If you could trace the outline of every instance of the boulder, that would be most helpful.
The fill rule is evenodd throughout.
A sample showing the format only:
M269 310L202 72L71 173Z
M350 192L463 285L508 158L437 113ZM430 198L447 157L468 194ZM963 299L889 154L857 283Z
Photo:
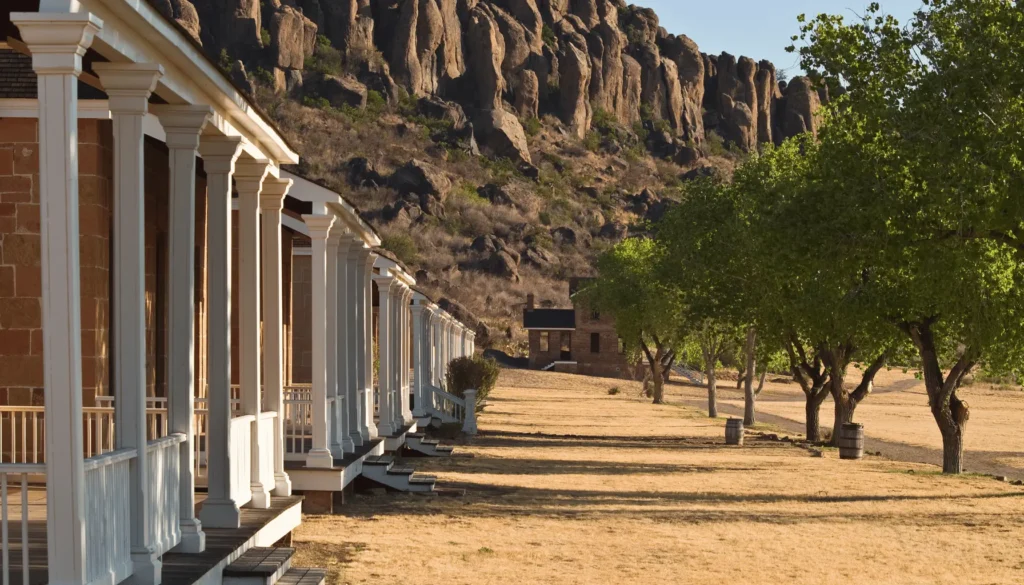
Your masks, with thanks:
M381 212L382 219L389 224L394 224L402 228L406 228L422 216L422 211L419 207L404 200L401 200L390 205L386 205Z
M565 226L551 229L551 236L556 244L575 246L578 242L579 238L575 230L569 227L563 227Z
M541 248L533 247L528 247L523 256L525 261L539 268L547 268L557 263L557 257L552 253Z
M717 60L717 108L720 117L723 137L741 149L748 152L756 148L758 133L758 102L755 78L758 65L751 59L742 56L738 61L729 53L722 53Z
M575 135L581 139L585 137L590 127L593 112L590 105L589 90L591 71L591 65L588 55L570 43L565 45L563 52L559 56L559 62L561 109L561 117L572 130Z
M491 253L487 265L488 272L496 276L508 279L512 282L517 283L521 280L518 271L519 263L518 259L513 257L507 250L499 250Z
M774 124L773 115L777 101L781 97L776 77L776 69L771 62L763 60L759 63L755 77L757 112L757 134L759 143L769 143L774 142Z
M280 5L273 13L267 27L271 37L270 56L273 65L285 69L303 69L306 57L312 55L318 27L299 10L287 5Z
M621 102L623 98L623 78L624 70L622 56L625 46L625 38L617 26L606 21L601 21L588 36L588 45L591 55L594 59L592 66L591 97L594 106L614 115L625 125L631 122L620 114Z
M489 10L482 5L479 5L471 11L467 35L466 48L468 55L468 67L477 96L477 106L485 110L492 110L501 107L501 96L505 89L505 80L502 73L502 65L505 54L504 40L498 26Z
M600 23L600 16L598 12L597 0L572 0L572 13L578 17L587 30L591 30Z
M543 35L542 31L544 22L536 0L499 0L499 4L515 17L524 29L530 46L533 51L539 53L543 46Z
M643 70L639 62L630 55L623 54L621 58L623 69L623 78L622 97L618 109L618 117L623 123L630 124L640 121L640 106L642 102L642 92Z
M358 157L349 160L346 164L348 182L352 185L358 187L379 187L387 184L387 179L375 170L366 158Z
M492 205L498 205L513 206L514 202L504 186L500 186L492 183L482 186L477 189L478 194L483 198L488 200Z
M721 132L726 141L731 143L744 152L750 152L756 148L757 140L757 126L755 114L743 101L733 101L728 95L723 95L721 99Z
M361 109L366 106L367 96L367 87L354 78L348 76L340 77L329 75L323 75L316 84L318 94L325 98L334 107L348 106Z
M452 186L451 181L442 170L424 161L413 159L394 172L388 179L388 185L402 194L429 195L434 195L443 203Z
M539 8L543 19L547 22L557 22L563 19L565 14L570 10L570 0L539 0Z
M235 85L245 93L251 96L254 95L254 87L242 61L239 60L234 63L230 73L231 78Z
M611 240L617 242L625 239L628 235L628 225L622 222L610 222L602 226L598 234L600 238Z
M475 251L489 254L497 251L505 247L503 243L495 236L487 234L479 236L473 240L470 248Z
M152 3L157 10L166 18L176 23L194 40L198 43L202 44L200 36L202 30L198 13L194 5L188 0L154 0Z
M525 28L513 16L502 10L495 7L492 11L495 20L503 37L505 49L504 58L502 62L502 73L507 80L525 64L533 51Z
M681 179L685 181L692 181L700 178L715 177L719 175L718 169L712 165L704 165L693 169L682 175Z
M443 203L437 195L429 194L424 194L419 196L419 206L425 214L440 218L446 217L446 211Z
M435 119L446 120L450 122L454 130L459 131L463 130L469 126L469 121L462 107L457 103L445 100L435 96L420 98L417 103L417 109L420 114Z
M477 141L483 152L491 156L508 158L518 165L527 165L532 167L532 160L524 131L517 117L501 108L480 111L473 122Z
M535 72L529 69L525 69L519 72L514 90L515 96L515 108L520 116L528 118L534 118L538 116L539 106L539 83L538 78Z
M817 117L820 106L820 97L813 84L808 78L801 76L792 79L786 88L785 97L780 105L781 117L781 135L780 140L808 132L816 136L817 128Z
M695 42L685 35L670 35L663 43L663 56L673 61L676 67L680 87L682 103L681 128L683 138L696 144L702 143L704 139L704 128L702 111L705 88L705 61Z

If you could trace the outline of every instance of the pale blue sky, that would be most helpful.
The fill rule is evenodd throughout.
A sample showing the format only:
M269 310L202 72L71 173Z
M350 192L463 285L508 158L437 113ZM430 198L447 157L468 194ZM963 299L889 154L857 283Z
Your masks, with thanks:
M737 56L746 55L757 60L768 59L781 69L786 69L791 77L799 71L799 61L796 55L785 52L785 47L791 44L790 37L800 31L796 20L797 14L804 13L809 16L821 13L843 14L849 17L862 13L869 0L626 0L631 3L652 8L658 13L661 23L670 33L686 35L696 41L702 52L716 54L726 51ZM921 0L879 0L883 10L898 18L904 24L921 4Z

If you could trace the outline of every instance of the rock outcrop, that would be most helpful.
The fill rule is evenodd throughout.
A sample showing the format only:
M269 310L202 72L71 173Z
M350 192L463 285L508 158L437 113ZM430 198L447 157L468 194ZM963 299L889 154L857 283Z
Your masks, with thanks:
M394 103L403 91L417 97L453 101L464 107L484 151L528 163L530 158L518 119L556 115L581 139L591 130L597 110L602 120L614 119L629 131L642 119L648 127L670 132L671 141L659 156L687 161L704 154L701 146L708 132L718 132L727 143L745 151L804 132L816 132L816 111L823 99L805 78L797 78L787 87L779 83L776 68L769 62L727 54L703 55L692 38L664 31L654 10L630 5L623 0L261 0L152 0L157 9L195 38L216 58L225 50L251 73L261 68L271 73L276 89L290 91L304 83L302 72L312 55L319 59L317 72L344 80L346 73Z

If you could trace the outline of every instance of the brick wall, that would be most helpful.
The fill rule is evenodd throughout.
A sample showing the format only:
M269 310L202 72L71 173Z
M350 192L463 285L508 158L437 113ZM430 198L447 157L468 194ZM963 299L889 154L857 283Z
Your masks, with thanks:
M33 119L0 118L0 404L42 404L43 398L40 237L37 121ZM112 130L110 121L82 120L79 124L79 150L80 228L83 403L93 405L94 396L109 392L109 355L110 236L112 193Z
M291 318L292 362L291 381L295 383L310 383L312 379L312 271L311 256L305 255L292 257L292 313Z

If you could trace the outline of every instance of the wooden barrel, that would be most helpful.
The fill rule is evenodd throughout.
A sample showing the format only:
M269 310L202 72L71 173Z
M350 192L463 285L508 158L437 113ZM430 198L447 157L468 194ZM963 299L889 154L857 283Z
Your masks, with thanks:
M743 445L744 431L743 421L740 419L731 418L727 420L726 429L726 443L729 445Z
M864 438L863 425L855 423L844 423L841 427L838 443L840 456L841 459L860 459L863 457L864 445Z

